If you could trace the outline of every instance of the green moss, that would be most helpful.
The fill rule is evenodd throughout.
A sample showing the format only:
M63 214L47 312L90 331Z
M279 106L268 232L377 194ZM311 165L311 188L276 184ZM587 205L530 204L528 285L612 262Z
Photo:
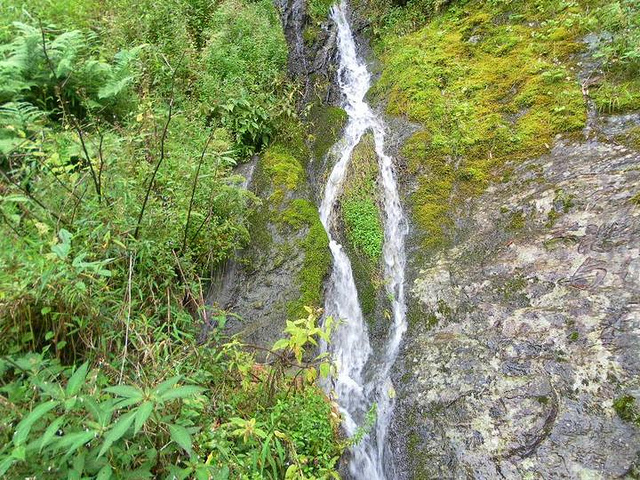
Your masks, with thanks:
M514 277L509 279L505 281L500 289L502 293L505 300L510 301L515 299L522 295L527 285L527 281L525 277L519 275L515 275Z
M523 212L519 211L512 213L510 217L509 223L507 227L510 230L516 232L524 229L526 225L526 218Z
M384 65L382 76L375 88L375 96L388 98L388 112L395 115L407 115L424 126L424 130L417 133L407 142L404 151L411 172L419 175L419 186L412 198L414 218L422 233L424 247L430 249L447 245L447 232L454 226L451 217L464 199L482 192L492 180L498 179L506 163L539 155L549 151L556 134L580 131L586 124L586 107L580 85L571 70L571 55L584 48L578 39L581 29L555 23L540 23L541 19L577 18L578 14L570 9L559 9L546 2L539 8L554 12L554 16L543 15L525 2L510 2L508 6L472 0L459 8L454 7L435 17L421 29L399 38L394 32L383 36L377 45Z
M298 299L289 303L287 310L290 318L298 318L305 315L304 306L321 306L324 281L331 265L331 257L328 237L321 223L316 206L310 201L303 199L297 199L292 201L290 205L281 215L282 222L295 229L299 229L306 226L308 231L305 237L300 243L304 256L303 264L298 279L300 294Z
M303 33L303 40L305 44L310 47L314 45L318 38L320 31L319 27L316 25L309 25L304 28Z
M326 155L331 147L335 144L346 123L348 116L346 112L341 108L319 104L314 104L309 114L309 120L313 123L314 129L314 135L312 141L312 152L315 158L320 159Z
M383 238L382 228L379 216L379 212L377 206L373 200L369 199L346 199L341 203L343 217L347 230L347 235L349 243L358 251L362 253L374 261L380 258L382 252Z
M549 402L549 397L547 396L539 396L535 399L542 405L547 405Z
M307 10L312 22L316 23L320 23L327 19L331 7L335 2L332 0L308 0Z
M381 283L377 266L361 256L352 251L347 247L351 261L354 278L357 288L359 300L363 315L369 321L373 320L373 316L376 306L376 300L378 292L381 287Z
M305 178L305 172L299 160L284 145L276 144L267 149L262 158L263 162L263 167L273 182L274 186L291 190L297 189Z
M380 262L384 239L384 235L378 199L378 164L372 135L365 135L353 151L340 200L340 217L344 226L345 236L345 247L349 253L361 305L366 318L372 319L376 306L376 299L383 286L380 270Z
M351 161L341 197L341 211L348 243L357 253L366 257L374 264L380 259L384 240L384 234L382 226L381 215L378 205L378 189L376 184L378 175L377 157L373 139L371 135L366 135L356 147L353 152Z
M640 206L640 192L633 197L631 199L631 203L637 206Z
M324 279L331 265L331 257L328 245L328 238L320 220L318 212L314 203L304 198L292 198L286 193L303 192L307 180L305 170L299 158L303 156L308 157L309 152L304 143L305 130L300 122L292 122L285 130L276 143L269 147L261 158L254 177L257 193L264 195L271 191L271 195L252 216L252 243L258 257L264 252L277 248L275 255L275 266L294 254L294 242L275 246L268 225L274 225L281 230L296 231L307 231L297 246L303 253L304 259L297 281L299 292L298 298L287 305L288 316L292 319L305 315L304 306L321 307Z
M553 207L549 212L547 216L547 221L544 225L548 228L553 227L562 214L568 213L573 206L574 195L568 194L562 189L558 189L555 193L556 193L553 203Z
M579 338L579 333L578 331L574 331L568 336L568 340L571 342L576 342Z
M623 420L629 422L633 422L640 425L640 414L637 407L635 398L629 394L624 396L620 397L613 402L613 407L617 415Z

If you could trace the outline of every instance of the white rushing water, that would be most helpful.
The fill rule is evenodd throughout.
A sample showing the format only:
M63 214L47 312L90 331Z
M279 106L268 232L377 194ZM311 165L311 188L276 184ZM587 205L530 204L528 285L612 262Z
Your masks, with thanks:
M343 417L345 430L350 437L363 425L366 413L374 403L377 407L377 419L375 427L361 442L352 448L349 471L354 478L371 480L392 478L392 461L385 456L385 444L395 396L390 377L390 370L396 358L402 337L406 329L404 289L405 254L404 245L407 227L398 192L392 159L385 153L385 125L364 100L370 85L370 75L363 61L358 57L352 32L345 14L345 1L332 8L331 16L338 30L339 69L338 74L340 89L343 95L343 105L349 117L343 137L333 150L337 153L337 161L329 177L320 209L321 220L329 236L334 263L325 303L325 313L343 321L334 333L330 347L338 370L333 386ZM373 133L384 197L385 237L383 252L385 267L386 288L392 303L393 316L385 346L380 352L372 352L367 329L359 303L350 261L341 245L332 236L333 214L354 148L368 130Z

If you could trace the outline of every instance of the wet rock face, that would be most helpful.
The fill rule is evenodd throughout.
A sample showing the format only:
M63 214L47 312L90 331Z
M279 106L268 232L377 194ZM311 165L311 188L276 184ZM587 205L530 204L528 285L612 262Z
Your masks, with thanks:
M403 358L396 364L397 405L392 449L407 458L397 461L402 478L621 478L636 473L640 463L640 429L637 422L620 419L612 404L624 395L640 397L640 206L632 199L640 187L640 154L606 140L575 144L560 140L549 155L518 165L508 182L495 185L461 211L456 245L427 264L413 267L418 271L410 293L422 314L414 321L405 339Z

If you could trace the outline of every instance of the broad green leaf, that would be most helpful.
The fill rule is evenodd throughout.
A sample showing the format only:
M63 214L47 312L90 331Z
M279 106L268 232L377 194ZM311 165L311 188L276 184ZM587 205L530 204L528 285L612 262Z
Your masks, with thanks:
M113 443L120 439L127 431L131 426L134 420L135 416L137 412L135 410L124 415L117 421L112 429L105 436L103 445L98 454L98 457L100 457L111 447Z
M209 472L210 468L210 467L201 464L196 467L194 474L195 472L195 478L198 480L210 480L211 476Z
M297 465L295 464L291 464L287 469L285 473L285 480L293 480L298 478L299 476L299 470Z
M206 390L203 388L191 385L181 386L169 390L162 394L160 398L164 401L172 399L181 398L185 398L196 395Z
M305 376L307 382L312 383L316 380L317 376L317 372L315 368L314 367L310 367L306 369Z
M17 459L11 456L9 456L0 461L0 477L4 476L4 475L9 469Z
M109 424L114 410L114 400L109 400L104 402L98 403L95 398L89 395L82 396L82 399L84 404L94 419L100 426L105 427Z
M154 391L156 394L160 396L165 392L174 386L182 377L179 375L170 378L164 381L158 385Z
M326 362L324 362L319 365L319 369L321 377L323 378L327 378L330 373L331 367L330 363Z
M48 401L40 404L26 417L17 425L13 438L14 445L20 445L25 442L34 423L59 404L57 401Z
M218 472L217 471L214 477L214 480L228 480L229 476L229 469L227 466L223 466Z
M16 459L21 461L25 461L26 457L26 447L23 445L19 445L14 448L12 452L12 457Z
M139 400L143 398L143 394L142 390L132 386L126 385L120 385L116 386L110 387L104 389L104 391L126 398L137 399Z
M54 437L56 433L60 428L63 423L66 419L63 415L54 420L47 428L42 436L40 440L39 452L42 452L43 448L47 446L51 441Z
M106 464L101 468L96 477L96 480L108 480L112 478L112 469L110 465Z
M275 350L281 350L287 348L289 345L289 340L287 339L280 339L273 345L272 349Z
M149 417L152 412L154 407L154 403L150 401L142 403L136 412L134 428L134 434L137 434L140 430Z
M193 454L192 447L192 441L191 436L187 430L182 426L174 424L168 424L170 435L173 441L177 443L181 447L185 450L191 455Z
M92 430L82 430L59 437L58 441L54 444L54 448L58 450L66 449L65 457L69 456L78 450L82 446L96 437L96 431Z
M81 452L73 458L72 465L72 470L70 473L70 477L80 480L84 471L85 467L86 459L86 452Z

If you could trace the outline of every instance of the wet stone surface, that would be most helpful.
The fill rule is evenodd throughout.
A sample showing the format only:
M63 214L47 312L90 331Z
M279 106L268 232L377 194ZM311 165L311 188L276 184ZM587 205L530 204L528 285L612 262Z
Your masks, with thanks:
M640 190L640 154L602 138L615 133L623 121L605 121L601 140L578 144L560 140L550 154L517 166L508 182L495 185L461 211L457 244L425 265L413 265L416 279L411 288L412 299L424 314L410 325L402 354L395 367L395 383L398 395L391 448L401 456L398 462L400 478L514 478L631 478L640 466L640 429L636 423L619 418L612 404L625 394L640 398L640 206L631 200Z

